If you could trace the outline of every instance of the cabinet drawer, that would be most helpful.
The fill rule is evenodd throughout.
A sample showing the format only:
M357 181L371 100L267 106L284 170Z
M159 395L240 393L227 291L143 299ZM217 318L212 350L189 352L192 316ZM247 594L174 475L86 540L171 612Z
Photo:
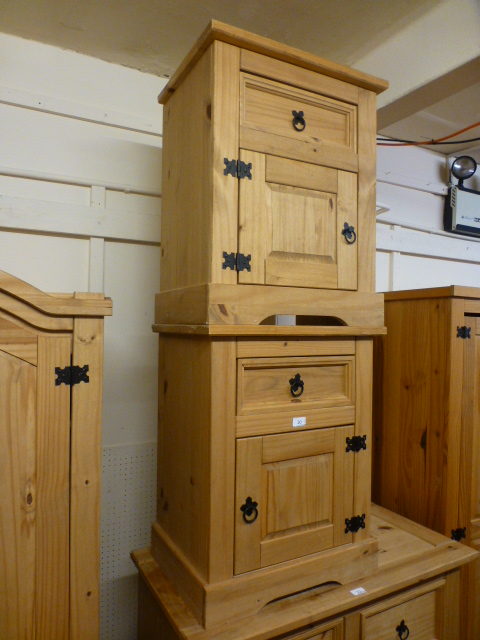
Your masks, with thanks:
M327 145L356 152L357 141L356 130L356 106L315 93L264 78L241 73L241 99L240 126L308 143ZM298 114L303 111L303 116L295 118L294 111Z
M394 599L382 603L363 612L361 616L361 640L389 640L395 638L404 640L408 637L417 640L441 640L440 610L441 606L441 592L444 585L444 580L439 580L421 589L416 590Z
M355 385L355 359L353 355L342 355L338 356L324 356L276 358L244 358L238 360L237 395L237 429L255 429L251 433L267 433L272 430L279 431L286 431L301 427L320 427L351 423L354 419ZM304 421L297 423L300 418ZM246 435L246 431L240 435Z

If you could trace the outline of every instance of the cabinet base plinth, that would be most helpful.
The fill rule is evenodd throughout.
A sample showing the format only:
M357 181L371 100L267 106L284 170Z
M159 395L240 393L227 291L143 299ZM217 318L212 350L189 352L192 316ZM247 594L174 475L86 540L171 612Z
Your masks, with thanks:
M383 295L375 293L271 286L265 285L239 285L206 284L186 288L164 291L156 295L155 323L159 325L169 324L202 325L263 325L274 324L273 319L275 315L291 315L297 317L297 324L311 324L315 322L332 323L345 327L384 328Z
M361 619L367 619L392 607L409 607L427 593L436 593L438 610L436 615L443 630L442 638L461 638L459 568L479 556L471 549L386 510L372 505L372 533L378 544L378 568L372 574L340 586L326 585L282 598L269 598L269 602L259 610L256 606L245 612L243 618L238 617L235 580L224 583L218 607L223 609L223 620L217 622L207 629L198 620L179 593L178 584L174 585L167 578L149 549L133 552L132 557L140 573L138 640L173 640L180 637L186 640L268 640L274 638L302 638L311 636L312 632L320 633L329 632L326 637L338 640L344 637L344 630L348 629L348 638L359 639ZM262 592L252 583L249 587L254 602L262 597Z
M260 611L271 602L296 594L317 588L344 585L371 575L378 569L378 543L376 538L370 537L355 543L342 546L236 576L230 579L214 583L205 583L201 579L175 549L158 524L154 524L152 530L152 557L169 581L177 590L201 624L207 629L229 620L239 620Z

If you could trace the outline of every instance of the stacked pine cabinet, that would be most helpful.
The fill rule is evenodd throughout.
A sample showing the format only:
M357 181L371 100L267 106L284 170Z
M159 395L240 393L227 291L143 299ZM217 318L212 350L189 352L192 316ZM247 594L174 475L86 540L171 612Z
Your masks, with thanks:
M159 334L159 420L157 517L148 554L133 554L142 574L140 628L142 638L185 636L174 618L154 631L143 621L146 592L160 589L158 579L147 575L146 562L158 567L171 592L168 601L176 594L208 637L217 638L219 628L230 622L240 629L276 603L288 607L293 597L369 578L378 572L378 538L371 533L371 442L373 337L383 333L383 296L374 293L375 253L375 174L376 94L388 86L383 81L215 22L209 26L159 97L164 107L162 211L161 292L156 296L156 330ZM343 621L334 625L304 637L343 638ZM273 624L261 637L278 636Z
M378 339L375 351L375 399L375 429L374 500L388 508L480 551L480 289L461 286L391 292L385 295L385 319L388 329L388 335ZM462 618L465 623L462 639L473 640L480 637L480 563L477 559L462 570Z

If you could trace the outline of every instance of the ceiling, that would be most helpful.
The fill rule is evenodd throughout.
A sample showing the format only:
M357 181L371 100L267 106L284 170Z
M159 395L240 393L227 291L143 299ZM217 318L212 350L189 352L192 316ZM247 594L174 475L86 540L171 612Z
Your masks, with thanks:
M213 18L389 80L390 88L379 102L379 130L386 135L417 140L429 140L449 134L480 120L480 4L478 0L264 0L227 1L220 0L0 0L0 31L60 47L168 78L179 64L209 21ZM450 155L465 148L480 161L480 146L479 142L433 148ZM480 137L480 127L465 134L464 138ZM448 56L443 56L439 47L450 50ZM462 47L451 46L451 37L459 43ZM424 25L437 25L434 30Z

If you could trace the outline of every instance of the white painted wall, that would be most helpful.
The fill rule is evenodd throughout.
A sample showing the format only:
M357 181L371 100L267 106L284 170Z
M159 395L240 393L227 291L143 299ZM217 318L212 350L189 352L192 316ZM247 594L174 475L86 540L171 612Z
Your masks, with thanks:
M422 148L402 147L378 147L377 168L377 209L389 209L377 217L377 260L376 285L377 291L384 291L449 285L454 284L480 287L480 240L443 231L443 210L448 178L447 162L444 156ZM470 182L470 188L480 188L476 175Z
M154 518L157 367L156 340L151 328L154 318L154 295L159 289L160 198L161 172L161 110L156 101L164 80L66 51L0 34L0 268L48 292L103 291L114 301L114 316L105 320L105 362L103 430L104 458L102 488L102 589L101 640L134 640L136 620L136 593L135 570L129 559L129 551L148 544L150 524ZM453 284L480 285L480 242L454 237L441 231L446 175L444 158L422 149L378 149L378 204L389 210L377 219L377 290Z
M114 316L105 320L101 568L101 640L133 640L136 636L136 571L129 558L130 550L148 545L155 507L156 428L157 416L157 339L150 329L154 319L154 295L159 289L160 196L161 174L161 110L156 100L165 80L62 50L0 34L0 268L49 292L102 291L113 299Z

